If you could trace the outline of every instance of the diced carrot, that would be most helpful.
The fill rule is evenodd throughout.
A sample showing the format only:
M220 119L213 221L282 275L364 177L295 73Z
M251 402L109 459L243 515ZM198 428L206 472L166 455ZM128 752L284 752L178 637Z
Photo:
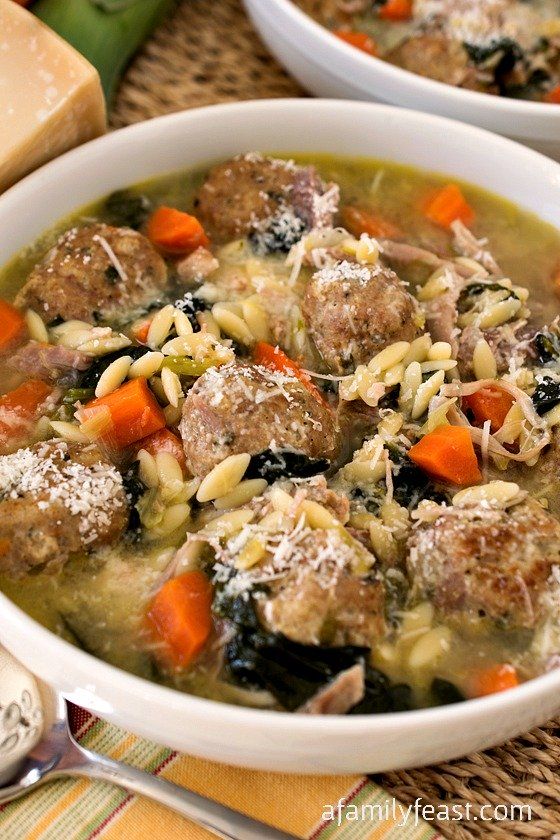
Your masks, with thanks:
M489 667L479 672L471 682L471 689L469 693L474 697L482 697L513 688L519 685L519 679L515 667L509 664L498 664Z
M545 94L542 101L549 103L556 104L560 104L560 85L557 85Z
M475 215L474 211L467 201L458 185L454 184L448 184L431 195L424 205L424 214L429 220L442 227L449 228L454 221L459 220L468 226L474 221Z
M151 319L147 319L144 321L140 322L133 326L132 331L131 331L134 338L138 343L142 344L146 344L149 330L151 323Z
M210 242L202 226L196 217L171 207L161 206L153 213L148 221L147 230L148 237L153 244L162 250L172 254L188 254L202 246L207 247Z
M10 549L11 543L11 541L5 538L1 538L3 539L0 539L0 557L1 557L7 554Z
M481 481L482 477L471 437L466 428L456 426L444 425L437 428L425 436L409 450L408 454L411 460L436 480L440 480L463 486L473 485Z
M329 408L328 403L322 393L312 381L309 375L303 371L301 367L294 361L287 356L280 348L261 341L256 343L253 353L253 359L254 363L295 377L318 399Z
M212 586L207 577L201 572L196 570L187 572L164 583L153 599L148 611L148 619L157 639L164 643L164 650L166 657L175 668L185 668L201 653L211 634L213 625L211 608L213 596Z
M399 227L387 219L371 210L365 210L351 205L347 205L341 208L341 217L343 226L357 238L363 233L376 238L384 238L393 239L402 237L403 233Z
M0 397L0 444L19 438L28 430L33 420L37 417L38 411L52 393L52 387L40 380L28 380L14 390Z
M462 398L462 406L472 411L476 425L482 426L486 421L490 420L490 428L493 433L503 426L505 419L515 400L512 395L498 386L490 386Z
M410 19L412 15L412 0L388 0L379 10L379 17L386 20L395 21L404 21Z
M185 455L182 443L178 436L173 433L169 429L165 428L151 434L137 442L135 446L136 451L143 449L154 457L161 452L166 452L174 456L179 463L184 472L186 471L186 462Z
M123 448L130 445L152 433L164 428L166 424L165 416L154 395L147 385L146 378L137 378L129 381L108 395L91 401L80 409L79 416L81 422L88 421L100 413L108 412L110 416L110 428L101 434L102 439L107 443Z
M350 45L372 56L376 56L378 53L376 45L373 39L365 33L353 30L334 30L333 34Z
M25 322L21 313L13 306L4 300L0 300L0 351L8 349L23 331Z

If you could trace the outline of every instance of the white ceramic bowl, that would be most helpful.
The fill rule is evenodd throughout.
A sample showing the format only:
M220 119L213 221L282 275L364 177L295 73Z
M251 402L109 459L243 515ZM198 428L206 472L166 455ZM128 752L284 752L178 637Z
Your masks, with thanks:
M412 73L370 56L342 41L302 11L290 0L244 0L247 9L268 48L295 78L308 90L317 96L346 98L389 103L450 117L511 137L556 159L560 159L560 106L493 96L450 86Z
M221 106L175 114L118 131L75 150L42 168L0 198L0 265L64 215L110 191L150 177L228 157L245 150L310 151L377 157L451 174L495 191L560 227L560 165L521 146L478 129L437 117L380 105L322 100L274 100ZM446 707L389 715L320 718L250 710L199 699L143 681L96 659L48 632L0 594L0 642L42 679L64 691L70 699L130 730L179 750L221 761L271 770L326 773L377 771L436 762L493 745L541 723L560 709L560 669L503 694Z

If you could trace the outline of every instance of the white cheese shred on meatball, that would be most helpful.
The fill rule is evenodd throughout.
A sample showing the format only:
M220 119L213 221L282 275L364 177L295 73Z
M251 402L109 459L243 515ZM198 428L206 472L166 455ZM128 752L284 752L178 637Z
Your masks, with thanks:
M51 505L58 503L67 508L72 515L79 517L79 531L85 544L94 541L98 535L98 529L109 526L114 509L123 506L118 492L122 490L122 477L116 468L102 462L86 466L71 460L65 460L68 448L66 443L60 442L53 448L52 442L36 449L24 448L12 454L0 457L0 499L16 500L28 494L37 499L37 507L46 514Z
M105 252L120 278L124 282L128 282L128 277L122 265L107 240L102 236L97 234L92 237L93 241L98 242Z

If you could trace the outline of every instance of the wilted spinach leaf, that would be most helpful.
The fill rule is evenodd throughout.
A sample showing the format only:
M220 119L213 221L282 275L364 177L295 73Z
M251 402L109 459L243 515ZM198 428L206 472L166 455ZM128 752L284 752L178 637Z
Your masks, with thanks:
M533 345L537 354L538 361L543 365L560 360L560 336L551 332L539 332L533 339Z
M299 644L280 634L270 633L258 628L258 622L252 600L239 604L236 599L227 606L228 617L238 625L238 632L226 648L226 660L229 673L238 682L247 686L268 689L281 705L289 711L299 708L339 673L359 663L365 664L369 656L369 648L354 646L331 647ZM412 694L408 686L392 686L386 676L370 666L365 666L366 693L364 698L350 713L370 714L404 710L411 707Z
M104 207L104 215L108 222L113 225L129 227L138 230L143 226L152 210L152 205L147 196L135 193L129 190L121 190L113 192L106 200Z
M475 282L464 287L460 293L457 303L457 308L459 313L463 313L468 311L476 304L476 298L485 292L490 291L503 291L508 292L506 299L513 298L518 299L516 294L510 289L498 283L493 283Z
M536 411L541 416L556 406L560 403L560 383L550 377L544 377L538 384L532 396L532 401Z
M434 678L431 685L431 693L435 701L436 705L446 705L464 701L466 698L462 693L455 685L448 681L440 678Z
M98 358L91 365L83 374L80 378L78 383L79 389L95 389L102 374L112 362L124 355L131 356L134 361L144 355L148 350L144 347L139 347L129 346L122 349Z
M302 453L288 450L274 451L267 449L262 452L252 456L245 477L250 478L263 478L272 481L282 478L308 478L326 471L330 466L330 462L326 459L313 459Z
M398 504L411 510L416 509L421 501L428 499L442 504L448 501L448 497L444 491L435 487L433 482L426 473L414 464L408 457L406 453L402 452L396 447L389 446L391 460L397 466L393 471L393 495Z

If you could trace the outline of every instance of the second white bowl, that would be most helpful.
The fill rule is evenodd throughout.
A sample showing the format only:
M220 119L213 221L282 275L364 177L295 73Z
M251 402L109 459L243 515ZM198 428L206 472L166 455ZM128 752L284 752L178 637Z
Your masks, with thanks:
M244 0L248 12L270 51L305 88L317 96L346 98L393 104L453 118L508 136L560 161L560 105L505 98L454 87L415 74L368 55L342 41L302 11L290 0Z

